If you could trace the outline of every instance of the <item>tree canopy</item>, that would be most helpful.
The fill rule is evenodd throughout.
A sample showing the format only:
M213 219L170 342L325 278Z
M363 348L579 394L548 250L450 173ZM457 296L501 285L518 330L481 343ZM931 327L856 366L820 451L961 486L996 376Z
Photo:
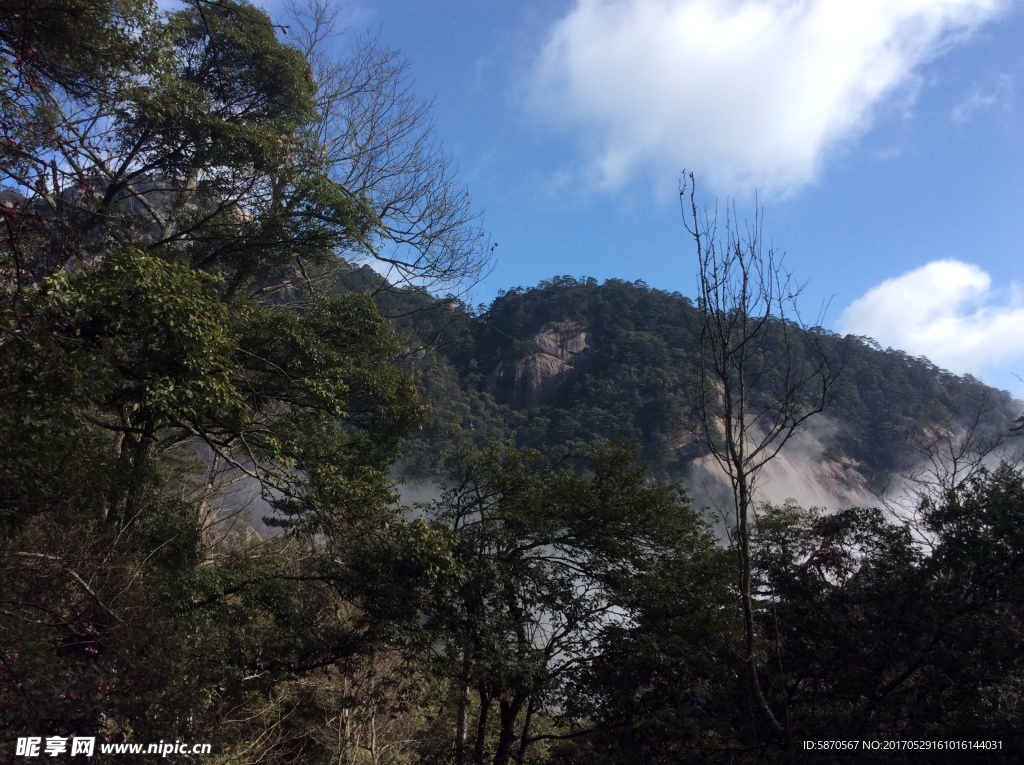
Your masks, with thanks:
M424 409L408 374L393 363L400 349L373 301L365 295L326 293L309 275L345 266L347 256L372 254L389 233L370 189L351 190L332 176L319 131L323 88L303 51L283 43L267 14L244 2L196 0L166 15L148 3L8 3L0 12L2 241L0 325L0 552L5 590L0 646L6 678L0 696L5 730L103 733L111 740L208 734L227 712L265 694L284 678L352 656L369 630L354 617L361 600L345 551L386 542L395 512L389 472L401 439L420 423ZM265 523L289 532L265 545L244 528Z

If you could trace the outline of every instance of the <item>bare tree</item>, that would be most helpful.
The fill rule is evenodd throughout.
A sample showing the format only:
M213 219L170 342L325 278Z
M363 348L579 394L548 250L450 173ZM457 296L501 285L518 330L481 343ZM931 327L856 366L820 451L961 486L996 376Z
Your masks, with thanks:
M889 513L914 531L918 542L926 546L932 544L925 516L928 508L964 491L986 471L1001 463L1017 467L1024 463L1024 447L1021 443L1022 431L1019 422L1007 425L1008 415L989 394L985 394L973 410L961 416L952 414L932 424L909 440L910 455L915 461L906 469L888 478L876 492L876 496Z
M797 304L802 288L783 267L782 259L771 246L765 247L762 232L763 212L757 208L753 222L741 229L733 205L727 207L724 236L718 230L717 215L698 211L694 175L684 173L679 194L683 221L696 246L698 265L698 308L701 318L700 348L695 379L696 409L692 430L728 478L732 492L730 537L737 556L738 583L745 636L742 660L753 699L772 728L785 739L788 726L773 711L764 695L758 675L756 652L757 638L751 564L750 521L756 507L756 491L760 471L774 459L804 421L827 408L835 388L838 366L821 345L819 334L800 320Z
M328 0L287 0L289 37L310 61L317 86L320 119L315 138L329 177L349 194L368 201L378 219L374 240L364 255L382 267L391 282L416 286L433 292L450 291L460 295L486 272L493 247L480 227L467 190L456 182L456 166L435 136L430 103L413 93L407 62L400 53L380 46L374 37L357 40L346 57L340 58L333 53L342 34L338 26L338 6Z

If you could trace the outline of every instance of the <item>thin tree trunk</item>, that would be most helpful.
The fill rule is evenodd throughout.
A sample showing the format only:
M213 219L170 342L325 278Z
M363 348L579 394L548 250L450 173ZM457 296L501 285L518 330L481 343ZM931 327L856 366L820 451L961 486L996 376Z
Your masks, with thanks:
M738 482L738 544L740 559L740 583L741 600L744 622L745 648L744 660L747 665L748 681L756 703L773 729L785 739L789 736L786 729L776 718L763 694L758 674L755 650L755 634L752 591L752 569L750 557L750 544L748 522L750 499L746 476L742 476Z
M480 710L478 716L477 732L474 750L474 765L484 765L484 755L485 749L487 720L491 702L490 696L485 689L479 687L478 692L480 703Z
M516 758L517 765L523 765L524 760L528 744L528 738L534 710L534 696L531 695L527 708L522 733L521 731L520 742Z
M457 724L455 743L455 765L464 765L466 754L470 688L468 684L469 674L469 651L464 651L462 671L460 679L461 693L458 705Z

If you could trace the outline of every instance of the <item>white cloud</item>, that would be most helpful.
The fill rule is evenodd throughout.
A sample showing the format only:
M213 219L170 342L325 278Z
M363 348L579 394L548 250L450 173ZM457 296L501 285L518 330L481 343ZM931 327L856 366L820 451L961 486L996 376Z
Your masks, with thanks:
M873 337L883 345L901 349L913 355L924 355L939 366L958 373L980 374L1014 362L1024 365L1024 291L1017 284L1004 291L993 290L991 276L977 266L952 259L936 261L898 277L884 281L850 304L839 317L838 332Z
M591 154L593 180L611 189L620 186L641 172L676 173L685 166L704 175L719 191L742 192L752 188L788 192L814 179L828 150L868 129L875 109L887 97L910 90L916 70L962 35L995 16L1006 0L619 0L579 0L573 9L554 26L535 64L529 87L531 105L543 119L576 132Z
M1011 106L1013 94L1013 80L1011 76L1006 74L1000 74L995 76L990 84L986 87L975 85L969 95L950 111L950 118L957 123L963 123L969 121L975 114L997 107L1007 109Z

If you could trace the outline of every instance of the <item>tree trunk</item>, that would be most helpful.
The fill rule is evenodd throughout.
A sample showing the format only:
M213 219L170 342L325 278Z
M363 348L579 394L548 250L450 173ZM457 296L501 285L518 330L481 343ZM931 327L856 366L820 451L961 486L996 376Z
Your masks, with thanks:
M523 765L528 744L528 738L534 710L534 697L531 695L527 708L523 728L520 737L520 743L516 758L517 765Z
M762 691L758 674L755 647L755 631L753 611L752 582L752 573L748 519L750 503L749 487L745 475L737 481L738 531L738 547L740 559L740 588L745 640L744 659L747 666L748 682L756 703L773 729L785 739L788 731L778 720L772 711Z
M458 706L456 735L455 740L455 765L465 765L466 752L470 688L468 684L469 668L469 659L468 652L464 652L464 658L461 679L461 691Z
M510 765L513 747L516 740L515 725L519 713L525 701L525 697L521 694L516 694L509 700L499 700L500 720L500 729L499 738L494 760L494 765Z
M474 765L484 765L484 755L485 749L487 720L491 702L490 696L485 689L479 687L478 694L480 701L480 708L478 716L477 732L474 750Z

